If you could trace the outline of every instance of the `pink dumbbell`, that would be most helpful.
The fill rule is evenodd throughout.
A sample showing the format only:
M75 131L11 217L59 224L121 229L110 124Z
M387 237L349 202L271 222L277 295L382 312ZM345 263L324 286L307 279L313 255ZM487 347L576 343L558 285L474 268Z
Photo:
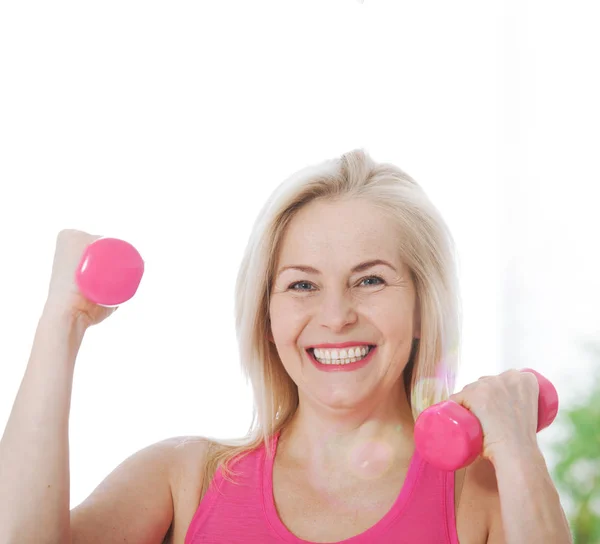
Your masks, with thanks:
M481 454L483 446L483 434L479 420L466 408L452 401L444 401L430 407L422 412L416 420L414 431L415 446L421 456L432 465L442 470L454 471L469 465ZM539 386L538 409L538 421L537 432L549 426L556 417L558 410L558 393L550 381L537 372L531 369L524 369L520 371L533 373L538 379Z
M76 282L82 295L92 302L102 306L111 307L120 305L133 297L141 281L144 271L144 262L138 251L130 244L122 240L111 238L101 238L96 240L86 248L76 271Z

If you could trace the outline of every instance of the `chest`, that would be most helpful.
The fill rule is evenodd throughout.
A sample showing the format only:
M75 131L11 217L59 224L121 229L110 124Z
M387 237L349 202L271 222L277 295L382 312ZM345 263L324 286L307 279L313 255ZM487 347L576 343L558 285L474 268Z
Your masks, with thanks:
M278 515L287 529L299 538L313 542L335 542L344 540L362 533L379 523L393 507L405 483L407 470L402 470L376 482L345 482L325 481L320 484L308 481L304 474L295 474L293 470L278 470L275 465L273 472L273 496ZM454 513L457 535L461 544L485 544L487 540L486 510L485 503L467 479L465 483L465 470L460 470L454 474Z
M405 471L392 475L384 480L370 483L366 482L344 481L335 477L311 481L301 474L289 469L282 470L275 466L273 472L273 498L279 518L289 531L301 539L313 542L335 542L344 540L366 531L378 523L390 510L396 501L405 479Z
M324 481L321 486L307 482L305 475L277 469L277 464L273 468L273 500L279 517L288 530L300 538L315 542L333 542L343 540L364 532L379 522L392 507L406 478L406 471L400 471L382 482L358 486L350 482ZM179 466L180 474L173 487L174 517L172 526L163 544L183 544L188 529L202 499L200 481L201 469L191 458ZM454 504L457 532L461 544L485 544L487 540L486 510L475 489L465 479L465 470L455 472Z

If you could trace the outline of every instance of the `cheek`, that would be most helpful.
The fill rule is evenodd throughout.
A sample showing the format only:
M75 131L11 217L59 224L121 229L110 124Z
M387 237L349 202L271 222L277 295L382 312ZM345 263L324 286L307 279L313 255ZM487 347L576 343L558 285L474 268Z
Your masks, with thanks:
M276 336L287 336L294 335L306 320L307 310L307 302L299 299L294 300L292 297L279 297L271 300L269 311L273 334Z
M271 330L273 337L274 341L278 344L282 344L287 330L286 324L276 317L272 317L271 322Z
M398 297L390 296L378 296L371 299L358 307L361 314L378 323L382 324L387 323L396 326L400 323L409 321L412 316L412 307L410 312L408 306L404 300Z
M271 330L274 338L277 343L284 345L292 341L297 332L299 326L297 317L292 313L281 308L273 308L270 314Z
M389 338L396 338L400 339L408 335L411 335L414 327L412 312L405 311L401 308L396 307L394 308L380 308L380 311L371 314L370 321L375 324L379 331L385 336Z

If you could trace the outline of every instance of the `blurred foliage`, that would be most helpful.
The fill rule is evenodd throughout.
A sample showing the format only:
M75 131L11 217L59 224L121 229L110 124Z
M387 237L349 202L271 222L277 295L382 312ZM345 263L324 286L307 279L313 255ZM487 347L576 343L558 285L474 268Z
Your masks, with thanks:
M588 391L577 403L567 407L561 407L556 422L564 433L564 439L553 444L551 448L558 458L557 462L552 470L552 477L562 498L567 498L571 506L567 514L573 535L576 544L600 544L600 372L594 371L590 378ZM600 349L592 347L596 364L595 369L600 368Z

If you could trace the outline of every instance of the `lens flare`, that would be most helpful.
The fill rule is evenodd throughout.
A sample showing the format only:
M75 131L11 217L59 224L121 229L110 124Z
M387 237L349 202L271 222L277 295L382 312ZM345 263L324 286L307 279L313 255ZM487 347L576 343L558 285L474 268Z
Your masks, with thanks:
M351 449L347 457L347 466L354 475L363 480L373 480L379 478L391 469L394 455L394 451L391 445L382 440L369 440Z

